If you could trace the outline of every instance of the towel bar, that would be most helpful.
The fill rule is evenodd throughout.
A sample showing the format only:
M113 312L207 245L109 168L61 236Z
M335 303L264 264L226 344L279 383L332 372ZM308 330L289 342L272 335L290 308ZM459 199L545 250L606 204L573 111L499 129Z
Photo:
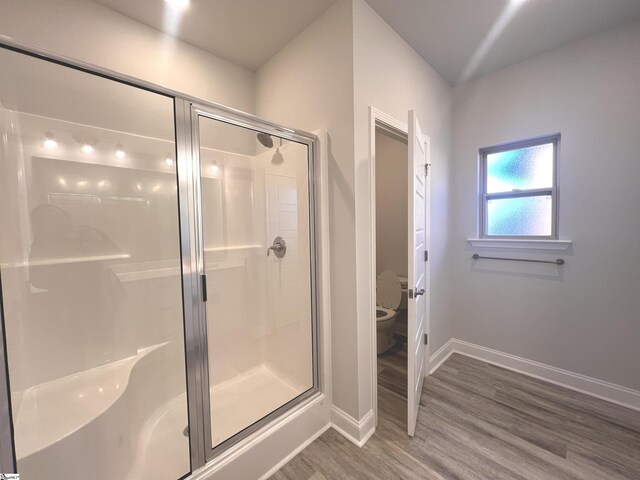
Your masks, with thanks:
M548 260L525 259L513 258L495 257L481 256L478 254L473 254L472 258L475 260L480 259L504 260L511 261L529 262L536 263L546 263L560 265L564 265L565 262L564 259Z

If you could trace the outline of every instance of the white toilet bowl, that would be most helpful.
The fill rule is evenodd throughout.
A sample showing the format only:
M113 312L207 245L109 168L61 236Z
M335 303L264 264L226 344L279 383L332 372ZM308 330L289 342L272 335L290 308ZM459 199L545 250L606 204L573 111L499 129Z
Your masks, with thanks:
M385 352L395 345L395 341L393 334L393 327L396 322L397 312L383 307L377 306L376 309L377 335L377 353L380 354Z
M376 296L376 301L377 353L379 355L387 351L394 346L395 342L393 334L393 328L396 322L397 312L402 300L402 287L401 282L397 275L392 271L388 270L383 272L377 277Z

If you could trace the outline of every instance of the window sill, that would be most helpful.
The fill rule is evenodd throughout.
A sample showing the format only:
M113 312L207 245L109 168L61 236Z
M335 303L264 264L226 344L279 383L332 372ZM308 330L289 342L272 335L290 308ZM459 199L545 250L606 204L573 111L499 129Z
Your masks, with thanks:
M515 249L524 249L547 250L559 251L568 250L572 244L572 240L547 240L525 239L509 239L501 238L497 239L483 238L471 238L467 240L472 247L492 248Z

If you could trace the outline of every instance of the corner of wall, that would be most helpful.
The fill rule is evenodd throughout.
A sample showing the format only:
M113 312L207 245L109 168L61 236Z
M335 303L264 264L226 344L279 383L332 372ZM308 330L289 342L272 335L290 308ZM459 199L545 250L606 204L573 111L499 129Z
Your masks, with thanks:
M331 424L334 429L347 439L358 447L362 447L375 432L375 418L374 411L370 409L360 420L357 420L350 415L334 405L331 410Z
M322 128L327 131L328 176L330 223L331 279L332 292L331 305L332 328L331 333L333 370L332 375L332 394L334 404L353 418L360 417L360 403L359 385L361 363L358 354L359 331L357 327L355 302L356 294L355 269L356 247L354 217L354 184L355 176L353 156L354 100L353 63L353 0L339 0L259 69L257 73L257 114L265 118L311 131Z

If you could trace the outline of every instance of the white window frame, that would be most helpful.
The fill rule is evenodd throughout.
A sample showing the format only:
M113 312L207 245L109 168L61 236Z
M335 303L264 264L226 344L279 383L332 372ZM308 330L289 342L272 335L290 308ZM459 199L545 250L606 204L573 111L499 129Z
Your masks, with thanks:
M560 135L559 133L483 148L479 150L479 168L480 172L479 193L479 238L486 239L519 239L558 240L558 164L560 145ZM552 187L548 188L521 190L507 192L487 193L487 155L519 149L553 143L553 178ZM551 195L552 205L551 235L546 236L540 235L488 235L488 218L487 209L488 201L494 199L533 197L534 196Z

